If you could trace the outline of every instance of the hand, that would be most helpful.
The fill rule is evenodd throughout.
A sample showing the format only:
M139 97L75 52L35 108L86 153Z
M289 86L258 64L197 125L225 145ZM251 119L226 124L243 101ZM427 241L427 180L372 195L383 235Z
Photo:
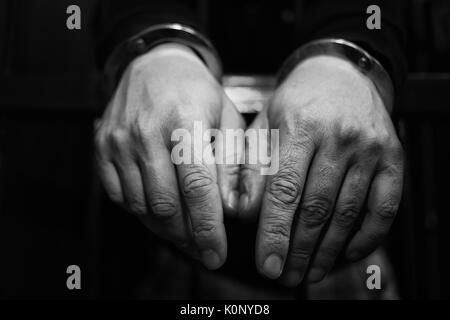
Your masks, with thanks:
M234 170L217 172L216 166L205 163L202 158L200 163L174 165L171 158L171 151L174 146L171 136L175 129L186 129L192 133L195 121L200 121L204 129L228 126L243 126L243 120L216 80L195 53L188 48L177 44L163 44L134 60L126 70L114 95L106 109L96 131L96 154L101 180L110 198L138 216L155 234L169 241L195 258L201 258L205 266L212 269L220 267L226 259L227 249L226 235L223 223L223 210L218 183L223 186L222 198L227 199L238 182L238 172ZM225 207L229 209L238 206L225 201Z
M242 182L252 194L249 198L262 201L256 245L256 264L261 273L272 279L279 278L287 285L294 286L300 284L309 267L309 281L320 281L332 267L338 254L345 248L347 257L351 260L363 258L376 248L387 233L396 213L401 198L403 169L402 149L387 111L373 83L348 62L342 59L329 56L317 56L304 61L298 65L276 91L270 105L260 118L267 117L270 128L279 128L279 172L269 177L264 189L264 183L258 182L257 171L253 170L248 171ZM361 226L354 236L350 239L356 218L365 215ZM259 206L254 202L247 206L254 209ZM362 212L367 199L368 212Z

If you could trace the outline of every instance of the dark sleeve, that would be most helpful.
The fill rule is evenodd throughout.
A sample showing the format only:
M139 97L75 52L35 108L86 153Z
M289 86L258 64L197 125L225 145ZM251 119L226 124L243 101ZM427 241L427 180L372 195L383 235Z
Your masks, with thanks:
M305 3L304 20L300 25L299 34L299 44L316 39L328 37L339 37L356 43L380 61L392 78L396 93L401 92L406 74L405 42L404 17L406 10L404 0L312 0ZM381 30L369 30L366 26L366 21L369 16L366 12L368 5L378 5L381 10Z
M97 60L100 68L103 67L108 57L117 45L148 27L156 24L165 23L179 23L190 26L198 30L203 30L199 17L197 15L196 1L186 0L101 0L99 6L99 24L97 27Z

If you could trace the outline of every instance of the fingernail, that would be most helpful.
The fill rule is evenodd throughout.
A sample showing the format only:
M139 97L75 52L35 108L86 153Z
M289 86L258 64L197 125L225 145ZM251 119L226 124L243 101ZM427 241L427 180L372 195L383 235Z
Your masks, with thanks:
M294 270L291 270L287 272L283 277L285 277L283 283L287 286L291 287L295 287L300 284L301 280L301 276L300 273Z
M312 282L318 282L322 280L324 276L324 273L322 269L318 268L312 268L309 273L308 278L309 281Z
M275 279L279 277L282 271L282 261L280 257L276 254L271 254L271 255L267 257L263 265L263 269L264 273L267 277L271 279Z
M239 200L239 211L241 212L247 210L248 205L249 201L249 198L247 194L242 194Z
M238 207L239 197L239 195L237 191L233 191L229 193L228 200L228 205L232 210L237 211Z
M219 268L221 264L220 258L216 251L212 250L206 250L202 252L202 261L206 268L214 270L215 269Z

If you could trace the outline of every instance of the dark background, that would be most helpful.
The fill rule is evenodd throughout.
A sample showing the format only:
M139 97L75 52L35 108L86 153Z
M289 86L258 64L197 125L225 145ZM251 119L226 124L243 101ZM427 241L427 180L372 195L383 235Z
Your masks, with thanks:
M92 150L92 120L100 114L104 104L100 96L98 71L95 62L96 0L38 0L0 0L0 298L69 298L120 297L139 282L139 272L149 266L137 258L148 240L149 234L135 219L116 210L104 199L93 169ZM410 73L404 95L398 107L399 113L397 125L407 153L408 161L404 201L387 245L399 282L401 295L405 298L450 298L450 260L448 256L450 240L450 211L448 207L450 171L450 1L446 0L410 0L407 14L408 26L408 61ZM288 1L279 1L270 9L250 0L244 5L237 3L199 0L199 9L205 22L219 41L217 45L224 58L227 72L273 72L288 53L288 46L296 20L301 19L301 8ZM82 12L82 30L69 32L66 27L66 7L72 4L80 5ZM69 291L66 287L66 267L72 264L80 265L82 272L82 291ZM232 51L226 51L225 42L231 42L249 56L247 60L237 60ZM245 32L239 25L246 25Z

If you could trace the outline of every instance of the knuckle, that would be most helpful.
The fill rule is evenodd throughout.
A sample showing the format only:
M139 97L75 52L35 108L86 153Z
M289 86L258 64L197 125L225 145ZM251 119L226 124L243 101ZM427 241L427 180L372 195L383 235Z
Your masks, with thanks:
M376 213L378 216L384 220L391 220L395 218L398 209L398 205L393 204L391 201L385 201L377 208Z
M384 163L380 166L380 170L385 174L393 178L394 178L394 180L392 184L392 189L396 194L400 188L400 192L402 188L402 183L404 167L404 162L400 161L391 160L391 161ZM386 201L391 201L391 195L389 195Z
M314 148L315 142L315 134L323 130L323 124L318 120L314 118L310 119L305 116L297 117L294 114L294 118L289 122L293 122L292 126L293 128L288 131L292 133L289 136L289 140L290 144L295 152L306 152Z
M97 161L97 163L99 163L106 158L108 153L108 149L105 140L105 135L104 135L100 133L96 133L94 137L94 154Z
M127 201L127 204L129 209L133 214L140 215L144 215L147 213L147 209L145 204L141 201L137 199L131 199Z
M402 146L399 140L397 139L391 139L387 149L387 151L392 157L395 161L399 163L403 163L404 159L404 151Z
M146 137L146 129L142 123L141 121L136 120L130 131L130 133L133 139L139 141L141 141L145 139Z
M192 243L188 240L184 238L181 237L173 239L173 243L181 250L183 251L187 251L192 247Z
M147 116L148 115L142 114L134 120L134 123L132 127L131 134L133 138L134 139L138 141L146 141L150 135L150 134L152 130L155 126L152 119Z
M298 246L293 246L290 250L290 255L291 259L298 261L308 261L311 255L311 252L308 250L302 247L297 245Z
M355 125L341 125L337 130L336 135L338 143L341 146L347 146L356 142L360 139L361 135L361 129Z
M128 130L122 127L120 127L113 129L109 134L109 141L112 147L118 150L128 144L129 138Z
M364 130L364 141L365 139L368 143L369 142L373 141L378 140L379 136L379 131L370 126Z
M214 183L207 168L201 166L197 166L187 173L183 179L182 184L183 195L184 195L186 199L191 200L201 201L205 200L212 190Z
M294 148L300 150L310 149L315 143L316 132L323 130L323 124L321 120L317 119L317 117L309 114L303 110L296 108L296 109L285 112L281 115L268 116L270 120L277 119L272 125L275 127L284 128L288 137L290 145Z
M345 204L336 209L335 215L334 218L335 222L339 227L344 228L348 228L351 226L358 216L360 211L358 206L354 203L349 203Z
M123 203L122 199L122 195L120 193L112 192L108 192L108 195L111 200L112 201L116 204L121 204Z
M373 138L371 138L367 140L367 149L369 153L370 154L374 155L380 153L384 147L384 142L380 139L377 137Z
M103 136L102 132L99 131L95 133L94 138L94 146L97 151L100 151L104 149L105 143L104 134Z
M213 221L205 218L203 218L199 223L194 225L192 230L193 232L194 238L198 241L200 241L209 240L215 236L217 228Z
M111 200L112 201L117 204L122 204L123 202L122 193L118 190L112 186L105 183L104 184L104 188L106 192L106 193Z
M299 198L301 188L299 183L300 179L294 170L284 169L275 176L269 184L268 188L269 200L277 207L286 209L296 204Z
M379 229L375 231L374 230L366 231L368 230L364 231L364 233L365 237L369 244L365 243L365 250L360 250L363 251L370 251L367 249L374 250L377 245L381 243L386 236L389 230Z
M166 220L170 219L176 215L178 211L177 201L173 195L165 194L161 194L163 193L157 195L150 200L150 205L153 216L160 220Z
M392 140L392 135L386 130L377 130L379 131L372 130L368 130L365 135L365 138L367 149L371 154L376 154L387 148L390 144Z
M333 261L340 253L340 249L339 251L338 247L329 245L330 246L325 246L321 248L319 253L322 258L326 261Z
M262 233L265 239L266 243L268 243L272 246L278 247L289 242L290 232L289 228L286 224L281 221L270 221L265 224L262 228Z
M306 197L300 207L301 211L300 216L301 221L310 227L314 227L319 226L325 223L329 216L332 204L332 201L328 197L321 195L314 195L312 196Z

